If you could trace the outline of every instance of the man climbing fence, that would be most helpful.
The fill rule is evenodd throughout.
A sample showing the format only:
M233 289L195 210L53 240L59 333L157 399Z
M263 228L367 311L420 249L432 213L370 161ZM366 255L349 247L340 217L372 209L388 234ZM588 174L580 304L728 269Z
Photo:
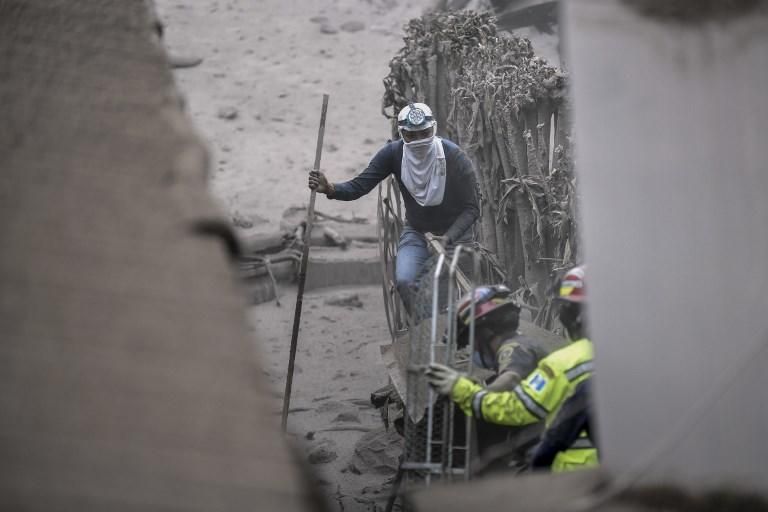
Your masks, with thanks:
M398 116L398 129L401 139L389 142L377 152L365 170L350 181L331 183L321 171L310 172L309 187L335 200L352 201L366 194L389 175L394 175L402 193L406 217L398 244L395 274L396 285L402 301L410 311L414 289L424 265L430 255L427 238L428 234L440 237L444 246L470 242L475 238L473 227L479 215L475 173L471 161L460 147L449 140L436 136L437 126L431 109L425 103L411 103L402 109Z

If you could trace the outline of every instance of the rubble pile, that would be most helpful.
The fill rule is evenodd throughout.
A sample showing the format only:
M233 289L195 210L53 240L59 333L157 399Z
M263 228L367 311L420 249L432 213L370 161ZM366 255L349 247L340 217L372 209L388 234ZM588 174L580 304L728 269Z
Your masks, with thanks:
M353 216L334 216L316 210L309 242L312 248L309 262L311 269L308 273L307 290L326 286L372 284L381 282L375 228L364 218ZM241 252L238 263L239 275L245 281L249 296L255 304L275 299L280 304L280 284L294 283L297 279L304 244L307 221L307 211L305 207L289 207L284 211L279 232L241 237Z

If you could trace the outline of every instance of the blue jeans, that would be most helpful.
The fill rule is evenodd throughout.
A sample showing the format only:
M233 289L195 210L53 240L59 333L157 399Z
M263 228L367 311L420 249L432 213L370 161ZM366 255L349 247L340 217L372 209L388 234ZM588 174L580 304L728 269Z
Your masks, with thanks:
M412 295L416 292L419 280L424 270L424 264L431 256L425 235L405 224L399 238L395 269L395 281L398 292L407 311L411 312ZM454 244L465 243L473 241L473 229L469 228Z

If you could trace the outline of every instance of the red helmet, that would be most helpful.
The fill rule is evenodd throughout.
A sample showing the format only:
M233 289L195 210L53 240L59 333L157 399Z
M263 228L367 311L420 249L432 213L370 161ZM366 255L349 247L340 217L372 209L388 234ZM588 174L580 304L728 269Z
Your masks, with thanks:
M507 317L516 324L521 307L511 297L512 291L504 285L484 285L476 288L474 292L475 300L474 316L476 321L488 322L491 318L495 321L502 320ZM461 299L457 308L456 316L457 326L457 344L460 348L468 344L468 333L472 315L472 296L471 291Z
M581 265L573 268L566 273L561 280L557 298L561 300L576 303L582 303L586 302L585 278L585 266Z

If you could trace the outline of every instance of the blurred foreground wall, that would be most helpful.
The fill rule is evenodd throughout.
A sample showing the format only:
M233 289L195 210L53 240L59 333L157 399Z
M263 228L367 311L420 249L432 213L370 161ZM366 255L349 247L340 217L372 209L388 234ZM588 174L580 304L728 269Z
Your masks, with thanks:
M0 0L0 398L0 502L4 510L279 510L283 512L305 509L307 494L278 431L277 407L261 379L253 343L244 326L244 305L235 283L222 238L202 232L227 234L205 190L206 154L183 112L149 6L138 0Z
M593 335L596 345L599 424L605 465L617 476L641 469L644 481L678 481L696 486L729 484L768 491L768 371L768 152L768 20L764 1L722 2L583 0L564 3L569 68L573 71L576 148L583 198L584 245L589 267Z

